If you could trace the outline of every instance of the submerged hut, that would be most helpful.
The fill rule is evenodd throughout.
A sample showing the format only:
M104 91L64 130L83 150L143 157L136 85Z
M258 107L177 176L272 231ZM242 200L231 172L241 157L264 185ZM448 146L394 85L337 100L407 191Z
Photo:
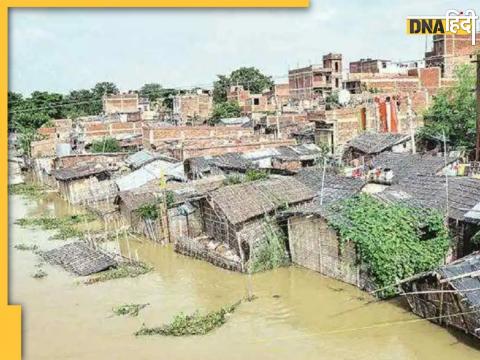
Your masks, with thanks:
M358 260L358 255L354 244L350 242L344 245L342 252L338 233L328 223L335 217L342 216L339 213L328 211L328 206L333 203L351 197L360 192L365 183L361 178L348 178L328 173L323 177L322 170L317 168L303 169L295 178L314 190L317 196L313 202L290 210L290 216L288 220L288 234L291 258L293 263L321 273L327 276L364 288L368 280L365 269Z
M115 184L110 179L111 174L107 169L99 165L92 164L73 168L65 168L53 171L53 174L58 183L59 192L63 198L73 204L78 204L84 202L96 200L96 201L103 200L109 197L113 198L117 190Z
M177 251L190 255L203 258L208 261L221 266L218 261L213 261L216 247L220 247L224 253L233 253L240 264L234 270L246 271L246 264L257 249L261 247L266 238L268 231L280 231L279 224L270 217L277 211L309 201L314 197L314 192L303 184L292 177L276 177L265 180L249 182L236 185L222 187L207 194L205 198L200 201L201 212L203 216L204 232L207 237L213 241L210 245L212 254L195 254L195 239L185 239L176 245Z
M441 325L455 327L480 339L480 253L477 252L430 272L420 274L402 283L401 287L413 312L417 315Z

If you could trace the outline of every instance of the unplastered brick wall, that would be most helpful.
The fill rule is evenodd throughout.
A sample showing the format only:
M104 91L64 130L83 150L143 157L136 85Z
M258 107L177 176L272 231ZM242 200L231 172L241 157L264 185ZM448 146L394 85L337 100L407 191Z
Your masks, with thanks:
M56 158L54 161L54 167L57 169L68 168L82 166L92 164L99 164L105 166L105 167L116 166L123 162L123 161L128 154L122 153L114 153L110 154L90 154L72 155Z
M231 127L192 126L164 127L156 127L148 125L143 126L143 133L144 147L151 148L152 146L157 147L166 142L190 140L190 139L231 138L239 138L253 135L253 128Z
M184 95L178 95L174 100L174 114L180 118L182 122L186 122L187 120L198 119L199 121L203 121L210 118L212 114L213 108L213 99L211 95L207 94L186 94Z
M104 137L110 136L114 137L116 135L131 135L142 134L142 127L143 123L135 121L133 122L113 122L109 123L95 122L88 122L81 126L79 130L80 134L84 136L85 140L91 140Z
M48 157L55 156L56 152L56 143L54 138L42 140L37 141L33 141L31 144L31 155L33 158Z
M441 85L441 71L440 67L431 67L429 68L424 68L418 69L418 76L420 80L420 84L423 88L430 89L436 89L440 87Z
M110 95L103 98L103 111L108 114L115 113L119 113L138 112L138 94L119 94L117 95Z

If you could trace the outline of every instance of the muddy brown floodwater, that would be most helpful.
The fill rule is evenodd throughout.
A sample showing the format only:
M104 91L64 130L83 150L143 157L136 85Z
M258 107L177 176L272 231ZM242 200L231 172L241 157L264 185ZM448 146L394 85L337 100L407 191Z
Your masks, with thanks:
M47 265L42 266L49 276L41 279L31 278L40 259L33 252L14 250L13 245L20 243L36 243L42 250L62 245L61 241L48 239L50 233L42 230L22 228L12 223L18 218L43 214L64 215L77 211L54 195L45 200L33 201L13 196L10 201L10 303L23 305L23 354L25 359L212 359L337 359L373 360L480 359L480 351L473 341L457 332L451 332L414 316L396 301L370 303L371 298L354 287L326 278L315 272L293 266L249 277L217 268L207 263L176 254L171 247L162 247L146 240L129 240L130 251L137 253L140 259L153 265L155 271L137 278L113 280L91 285L78 284L78 279L59 268ZM132 334L144 324L148 326L157 326L169 321L177 312L209 311L234 302L247 294L249 288L258 298L252 302L242 304L225 325L204 336L182 337L136 337ZM137 317L112 317L112 307L127 303L150 303ZM121 243L122 250L126 252L127 244Z

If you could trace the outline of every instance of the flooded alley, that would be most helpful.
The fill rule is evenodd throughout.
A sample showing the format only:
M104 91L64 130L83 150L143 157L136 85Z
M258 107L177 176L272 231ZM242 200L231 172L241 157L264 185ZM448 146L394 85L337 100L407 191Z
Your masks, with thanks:
M120 242L123 251L138 254L139 259L153 266L154 271L136 278L118 279L86 286L76 277L55 266L42 265L48 276L38 279L31 277L41 259L34 252L16 250L13 246L20 243L37 244L40 250L52 249L63 244L61 240L48 240L50 232L38 229L23 228L12 223L18 218L51 215L60 216L78 211L52 193L48 198L34 201L15 196L10 197L10 303L23 305L23 354L26 359L223 359L261 358L266 359L439 359L472 359L480 356L480 349L473 347L473 341L456 332L450 332L412 314L396 301L376 302L365 293L352 286L322 276L316 272L293 266L250 276L221 269L210 264L175 253L171 246L161 246L145 239L135 238ZM136 338L134 334L142 325L157 326L168 322L179 312L210 311L243 298L251 292L258 298L251 302L244 302L223 326L204 336L176 337L153 336ZM112 308L127 303L149 303L137 317L113 317Z

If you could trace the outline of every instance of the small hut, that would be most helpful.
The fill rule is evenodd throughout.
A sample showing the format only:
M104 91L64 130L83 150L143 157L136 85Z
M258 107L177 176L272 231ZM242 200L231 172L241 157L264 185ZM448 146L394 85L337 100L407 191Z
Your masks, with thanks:
M110 180L110 172L102 166L91 164L83 166L71 168L65 168L53 171L53 174L58 183L59 191L62 197L63 197L72 204L78 204L83 202L90 201L94 199L102 200L108 197L113 197L116 191L116 188Z
M222 187L207 194L205 198L200 201L201 211L203 215L204 230L206 235L224 248L226 252L232 251L240 258L242 271L246 271L246 266L251 254L260 246L266 237L267 231L281 231L276 221L267 221L270 216L280 209L284 210L289 207L310 201L314 195L313 191L292 177L273 177L266 180L249 182L236 185Z
M411 149L411 137L403 134L389 133L381 133L365 132L350 140L345 146L343 157L345 161L351 161L357 159L362 159L366 162L381 153L388 151L398 153L409 152Z
M480 252L475 252L470 255L430 272L420 274L402 283L401 288L413 312L417 315L430 320L435 323L446 326L450 326L464 331L480 339Z
M315 168L301 170L296 176L297 179L316 191L317 196L312 203L289 210L290 216L288 220L288 234L291 258L293 263L321 273L325 275L357 286L361 288L366 287L367 279L366 271L359 262L357 252L354 244L350 242L345 245L342 252L340 248L340 242L337 232L329 226L329 220L342 215L328 210L329 205L352 196L360 192L365 183L361 178L348 178L328 173L323 176L321 169Z

